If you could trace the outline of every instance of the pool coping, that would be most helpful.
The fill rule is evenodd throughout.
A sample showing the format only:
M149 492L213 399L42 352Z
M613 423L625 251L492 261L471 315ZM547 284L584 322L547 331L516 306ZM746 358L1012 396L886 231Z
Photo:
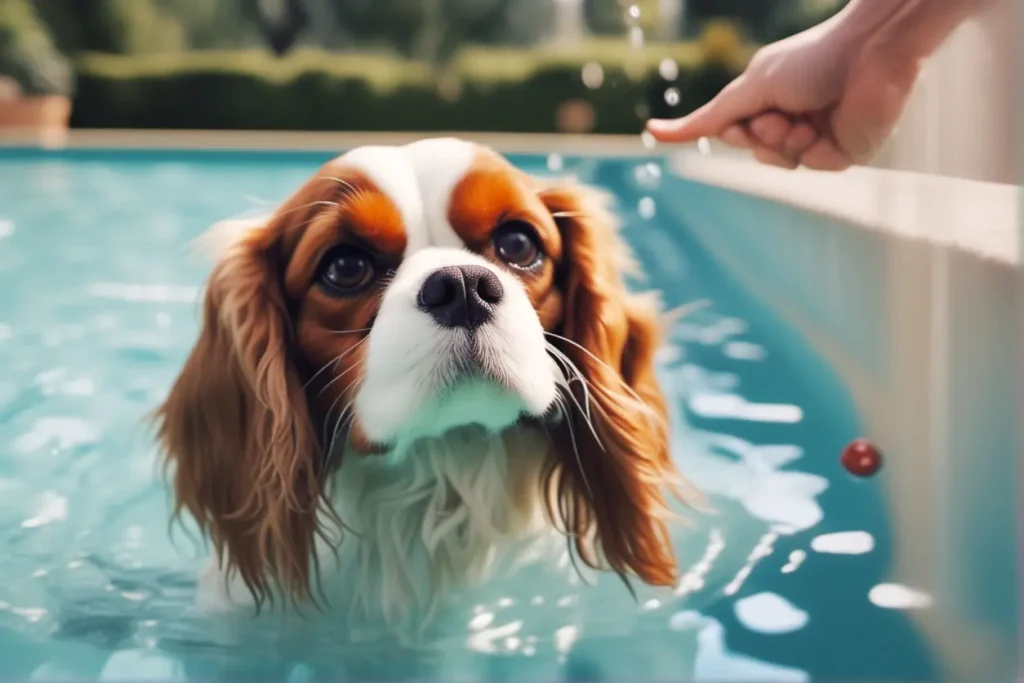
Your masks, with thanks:
M789 170L758 164L749 154L706 145L699 149L686 148L670 156L671 170L680 177L786 204L807 211L899 237L964 251L998 264L1020 267L1021 251L1019 228L1022 193L1021 186L924 173L872 167L855 167L842 172L822 172L805 169Z
M0 153L5 148L63 150L129 149L138 150L190 150L309 152L334 152L364 145L398 145L429 137L456 137L493 147L512 154L548 154L552 153L622 157L649 156L656 153L646 146L639 135L587 135L443 131L421 132L311 132L285 131L155 130L144 129L130 130L74 129L61 136L42 136L35 130L0 129Z

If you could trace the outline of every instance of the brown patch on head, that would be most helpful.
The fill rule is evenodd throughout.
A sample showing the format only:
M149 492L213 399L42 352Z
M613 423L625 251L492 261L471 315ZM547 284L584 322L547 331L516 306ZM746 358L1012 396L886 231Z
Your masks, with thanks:
M523 172L492 150L479 146L475 160L463 178L453 190L449 205L449 222L467 247L510 271L520 279L545 329L552 329L561 315L560 293L554 285L557 268L563 256L562 238L554 219L539 197L537 181ZM493 241L496 233L504 227L518 222L525 223L533 230L545 255L545 262L535 270L525 271L507 266L497 255Z
M311 598L316 572L315 537L321 532L322 514L335 515L323 498L332 428L357 387L366 329L371 325L382 284L376 281L349 296L330 294L316 282L323 257L339 245L354 245L373 255L382 276L398 262L405 247L404 227L396 207L365 177L336 160L327 164L278 209L268 222L235 240L216 265L206 287L202 331L184 368L155 417L167 464L173 466L177 510L190 512L230 573L239 575L260 606L278 587L295 602Z
M362 174L339 165L322 182L335 182L340 192L335 207L325 206L325 211L309 223L296 243L285 274L285 285L296 305L293 317L296 340L309 376L307 389L316 419L322 426L322 440L328 445L342 437L350 426L351 405L360 386L368 333L376 314L388 277L400 263L406 247L407 238L401 214L393 202ZM353 294L341 294L318 283L317 279L331 256L341 247L356 249L372 258L375 275L372 285Z

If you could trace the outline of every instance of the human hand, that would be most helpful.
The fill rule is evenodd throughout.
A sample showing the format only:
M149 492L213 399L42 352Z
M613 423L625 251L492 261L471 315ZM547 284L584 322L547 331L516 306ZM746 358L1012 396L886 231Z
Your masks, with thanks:
M682 119L648 121L648 130L658 140L666 142L690 142L702 137L715 137L732 146L751 149L759 161L790 169L801 165L818 170L841 170L870 161L892 132L903 110L919 71L918 60L904 57L904 50L888 50L882 39L857 35L836 18L763 48L754 55L744 72L707 104Z

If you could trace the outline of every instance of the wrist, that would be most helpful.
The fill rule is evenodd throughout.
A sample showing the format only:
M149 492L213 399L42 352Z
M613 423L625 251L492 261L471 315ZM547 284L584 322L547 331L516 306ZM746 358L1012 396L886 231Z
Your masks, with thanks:
M932 55L945 40L960 24L971 16L982 11L992 4L992 0L851 0L836 17L838 30L849 35L850 39L860 44L865 52L896 65L915 66Z

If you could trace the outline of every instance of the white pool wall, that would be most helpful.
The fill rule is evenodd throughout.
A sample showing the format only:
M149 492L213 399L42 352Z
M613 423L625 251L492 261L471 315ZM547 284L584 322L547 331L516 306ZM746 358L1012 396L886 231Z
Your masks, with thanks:
M858 168L839 174L776 170L713 146L709 155L690 148L672 157L675 173L699 183L686 218L688 225L729 270L805 336L838 373L851 392L867 435L885 448L886 464L881 477L888 496L896 552L890 580L932 596L932 608L912 610L954 678L995 680L1019 669L1019 563L1018 462L1021 416L1021 290L1020 177L1024 51L1017 48L1024 13L1014 0L998 0L990 10L961 26L926 67L893 138L871 168ZM697 197L714 201L714 221L709 220Z

